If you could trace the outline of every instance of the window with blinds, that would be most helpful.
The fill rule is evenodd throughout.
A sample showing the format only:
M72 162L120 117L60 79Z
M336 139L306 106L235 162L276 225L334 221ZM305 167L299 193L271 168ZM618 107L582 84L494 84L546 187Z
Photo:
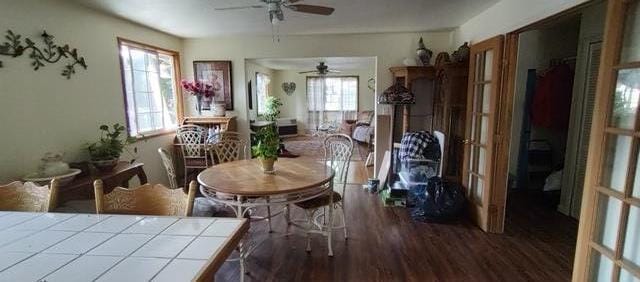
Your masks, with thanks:
M337 112L350 111L357 111L358 107L358 77L350 76L348 77L307 77L307 92L309 97L308 101L309 103L308 107L309 111L333 111Z
M178 53L123 40L119 40L119 47L121 59L121 67L126 105L126 113L129 136L153 135L169 131L177 128L178 99L176 81L177 68L176 64Z

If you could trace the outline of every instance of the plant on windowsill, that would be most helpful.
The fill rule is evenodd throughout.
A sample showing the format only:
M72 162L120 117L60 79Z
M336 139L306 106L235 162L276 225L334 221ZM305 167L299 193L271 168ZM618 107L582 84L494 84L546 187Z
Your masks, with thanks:
M90 162L94 167L100 171L107 172L113 170L118 163L120 157L125 151L133 157L137 150L135 146L132 153L127 146L136 142L137 138L124 135L126 131L126 127L116 123L111 128L106 125L102 125L99 127L101 134L100 139L96 142L88 144L86 148L90 156ZM131 162L135 162L135 157Z
M266 99L264 115L262 115L265 120L270 122L270 124L258 130L256 137L257 144L252 147L252 154L260 160L264 173L274 173L274 164L277 159L278 153L280 146L280 140L276 124L276 120L280 113L279 107L283 105L281 101L277 98L271 96Z

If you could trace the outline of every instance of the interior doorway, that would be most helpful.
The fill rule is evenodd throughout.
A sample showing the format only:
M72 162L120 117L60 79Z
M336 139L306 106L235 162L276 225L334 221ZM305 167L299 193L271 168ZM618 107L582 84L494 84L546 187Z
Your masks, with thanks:
M580 8L533 25L515 33L518 38L517 57L514 74L513 104L508 172L509 178L505 222L505 232L510 233L510 226L525 227L534 236L545 237L556 242L556 251L570 259L566 264L571 265L574 253L585 173L597 80L604 27L606 3L597 1Z

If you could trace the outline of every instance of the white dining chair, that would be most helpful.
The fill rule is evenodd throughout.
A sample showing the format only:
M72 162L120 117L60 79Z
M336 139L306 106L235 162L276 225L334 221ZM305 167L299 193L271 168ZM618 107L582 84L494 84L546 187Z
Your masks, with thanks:
M343 134L330 134L325 137L324 142L324 161L334 170L333 187L332 195L327 194L305 201L294 204L304 210L306 219L307 251L311 251L310 231L314 226L327 229L327 232L342 229L344 233L345 240L348 239L348 235L345 211L345 203L347 179L351 158L353 151L353 141L350 136ZM335 219L339 217L334 216L332 222L326 223L327 208L333 208L334 215L339 214L340 223L336 224ZM291 221L289 212L289 208L285 208L285 217L288 223ZM333 256L331 242L328 239L329 249L329 255ZM333 201L330 202L331 195Z

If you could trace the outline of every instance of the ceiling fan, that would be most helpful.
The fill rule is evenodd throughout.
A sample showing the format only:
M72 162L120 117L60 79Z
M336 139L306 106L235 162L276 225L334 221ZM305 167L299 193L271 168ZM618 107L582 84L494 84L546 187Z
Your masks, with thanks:
M226 10L249 9L258 9L267 8L270 22L275 25L280 21L284 21L284 16L282 8L283 7L293 11L297 12L328 16L332 14L335 9L331 7L301 4L293 4L302 1L300 0L258 0L263 4L250 5L233 7L215 8L215 10Z
M330 69L329 68L325 63L326 62L321 62L316 66L316 70L311 71L307 71L299 72L299 74L302 74L315 73L319 75L325 75L329 73L339 73L342 71Z

